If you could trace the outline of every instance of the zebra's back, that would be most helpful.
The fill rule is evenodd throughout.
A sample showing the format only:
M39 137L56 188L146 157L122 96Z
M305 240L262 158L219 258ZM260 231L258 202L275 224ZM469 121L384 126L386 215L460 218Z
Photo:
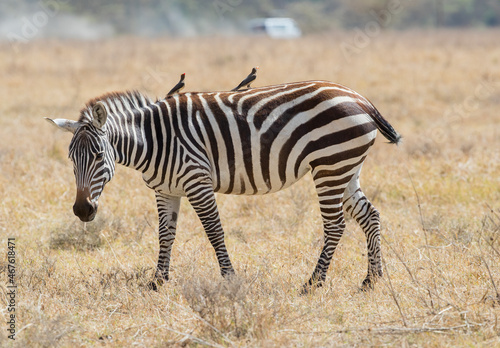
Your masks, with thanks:
M365 154L375 138L376 127L370 115L375 109L371 103L355 92L345 87L325 81L309 81L253 89L236 92L188 93L167 100L172 110L186 110L182 113L174 113L182 131L182 136L190 139L190 147L198 147L198 153L205 153L210 169L214 191L229 194L263 194L278 191L296 182L312 168L324 165L341 165L344 160Z

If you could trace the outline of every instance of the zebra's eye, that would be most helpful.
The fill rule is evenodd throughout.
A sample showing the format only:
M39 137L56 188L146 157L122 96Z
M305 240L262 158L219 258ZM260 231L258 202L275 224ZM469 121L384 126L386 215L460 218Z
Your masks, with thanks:
M96 160L101 161L104 157L104 151L97 153L96 156Z

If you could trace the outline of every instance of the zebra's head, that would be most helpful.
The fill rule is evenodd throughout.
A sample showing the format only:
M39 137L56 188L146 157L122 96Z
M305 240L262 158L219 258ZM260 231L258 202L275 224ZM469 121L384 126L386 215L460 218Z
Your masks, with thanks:
M97 102L91 107L91 120L86 120L74 121L63 119L46 119L61 129L72 132L73 136L69 146L69 157L73 163L77 189L76 197L73 209L75 215L85 222L93 220L97 212L98 204L98 200L106 183L110 181L114 174L115 168L115 154L107 136L106 122L108 114L105 103Z

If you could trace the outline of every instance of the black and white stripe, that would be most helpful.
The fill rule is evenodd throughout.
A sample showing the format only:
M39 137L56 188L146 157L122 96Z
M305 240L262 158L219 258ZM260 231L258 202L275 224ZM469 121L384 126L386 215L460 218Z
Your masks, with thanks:
M377 129L392 143L399 143L400 136L368 100L346 87L323 81L308 81L251 89L243 91L176 94L154 102L137 92L111 93L90 101L82 112L70 148L70 153L81 153L80 157L72 155L79 190L81 185L80 176L92 178L90 182L99 181L88 159L106 147L106 158L141 171L146 185L155 190L160 222L160 249L156 276L158 280L168 279L170 255L175 236L180 197L187 197L200 219L216 254L223 276L234 273L226 248L214 194L264 194L281 190L293 184L308 172L312 173L319 199L324 228L324 245L316 267L304 290L323 282L333 254L345 228L343 209L355 219L366 233L368 249L368 274L362 285L370 287L377 276L382 276L379 214L363 193L359 185L359 174L369 149L375 140ZM97 103L104 106L107 118L101 128L94 127L96 115L93 111ZM103 186L95 185L90 188L90 197L98 197ZM106 160L99 162L112 176L115 167ZM95 138L95 144L90 140L86 143L83 138ZM62 124L64 120L55 120L55 124Z

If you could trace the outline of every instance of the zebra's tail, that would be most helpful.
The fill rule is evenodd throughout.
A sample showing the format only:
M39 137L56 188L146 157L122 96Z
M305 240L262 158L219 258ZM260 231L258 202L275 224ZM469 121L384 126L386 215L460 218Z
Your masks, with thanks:
M392 126L380 113L374 106L373 111L369 114L374 121L378 130L380 131L385 138L389 140L389 143L398 145L401 141L402 137Z

